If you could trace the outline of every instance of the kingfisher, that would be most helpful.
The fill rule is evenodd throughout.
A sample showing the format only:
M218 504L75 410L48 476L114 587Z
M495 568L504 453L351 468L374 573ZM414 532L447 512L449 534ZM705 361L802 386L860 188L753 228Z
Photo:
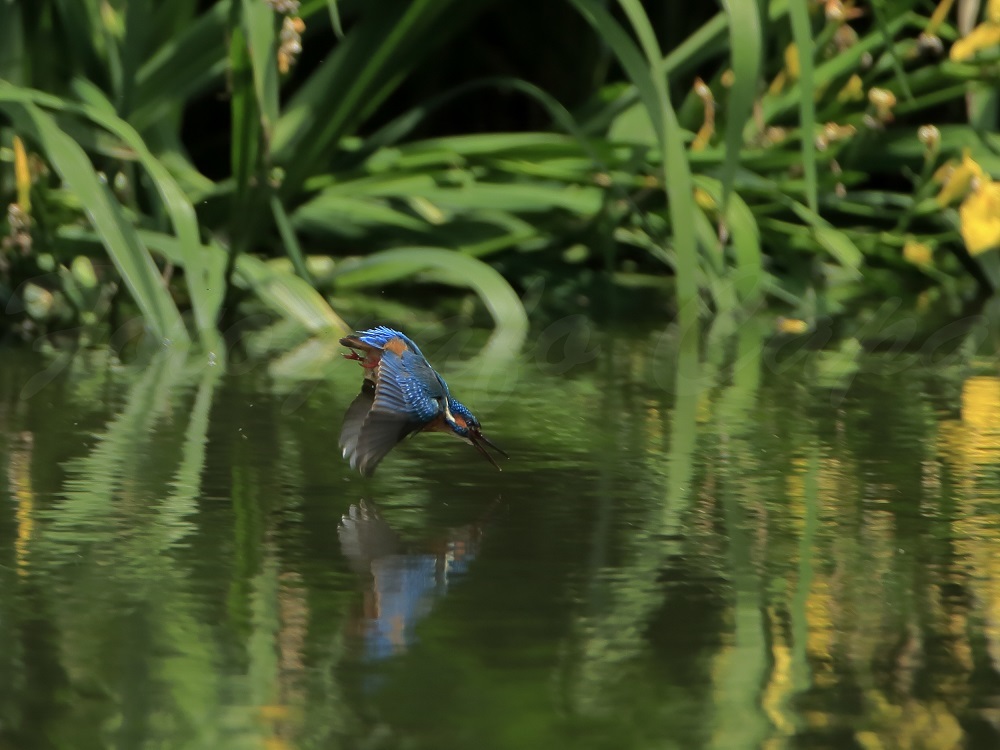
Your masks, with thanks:
M404 438L422 431L436 431L449 433L469 443L499 470L499 466L484 445L509 458L505 452L482 434L481 424L469 409L452 396L446 382L430 365L415 343L403 333L387 327L381 326L345 336L339 343L352 350L342 356L358 362L365 371L361 391L347 409L339 441L344 457L364 476L371 476L382 459Z

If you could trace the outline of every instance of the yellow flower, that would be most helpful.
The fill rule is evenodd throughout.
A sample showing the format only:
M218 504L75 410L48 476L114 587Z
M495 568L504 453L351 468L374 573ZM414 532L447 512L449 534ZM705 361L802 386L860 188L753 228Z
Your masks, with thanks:
M765 147L779 144L783 142L787 139L788 135L787 131L783 128L775 126L768 126L762 135L762 142Z
M854 7L854 0L849 0L846 3L841 0L826 0L825 5L825 13L827 20L837 23L842 23L859 18L863 15L863 11Z
M13 136L13 143L15 174L15 182L17 190L17 203L25 214L30 214L31 210L30 194L32 181L27 152L22 141L18 136Z
M856 127L850 124L844 125L840 125L834 122L828 122L823 127L823 134L827 141L831 143L851 139L856 133Z
M986 13L987 21L993 23L1000 23L1000 0L989 0L987 4L987 9Z
M927 244L918 242L910 238L905 244L903 250L903 256L909 262L917 266L925 267L932 265L932 249Z
M785 68L789 74L789 78L794 81L798 79L800 74L800 65L799 52L796 45L793 43L787 46L784 54L785 62Z
M980 51L1000 44L1000 22L987 21L973 29L967 36L955 42L951 48L949 55L952 61L962 61L970 58Z
M984 182L965 199L959 209L961 233L969 253L974 256L1000 246L1000 182Z
M817 136L816 141L817 148L822 151L826 149L830 144L850 139L856 134L856 130L855 126L849 124L845 125L840 125L834 122L829 122L824 124L821 134Z
M696 204L705 211L712 211L716 209L717 205L715 201L709 193L701 188L695 188L694 192L694 196Z
M800 74L800 66L798 50L795 44L791 43L786 48L784 54L784 59L785 63L784 67L776 76L768 87L768 95L776 95L782 92L787 84L796 81Z
M931 179L932 181L943 185L949 181L952 177L957 168L957 164L955 160L948 160L935 170Z
M838 102L857 101L864 99L864 92L862 80L858 74L853 74L837 95Z
M889 122L893 120L892 109L896 104L897 100L894 94L890 90L879 88L871 88L868 93L869 102L876 108L878 119L884 122Z
M943 182L942 188L936 199L939 205L944 206L948 205L966 194L974 178L981 181L985 178L984 170L971 158L970 151L966 148L963 152L962 162L949 171L942 167L935 173L935 177L940 176Z
M798 335L805 333L809 330L809 324L805 321L799 319L780 317L775 320L777 332L785 334Z

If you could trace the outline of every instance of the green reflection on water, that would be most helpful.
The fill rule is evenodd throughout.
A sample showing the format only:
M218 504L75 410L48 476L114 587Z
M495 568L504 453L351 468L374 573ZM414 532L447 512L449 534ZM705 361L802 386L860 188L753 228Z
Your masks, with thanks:
M243 363L229 373L167 354L127 369L92 354L58 362L11 350L0 373L0 446L8 476L0 495L0 748L292 748L997 747L1000 638L1000 384L995 361L966 354L935 366L851 351L851 367L830 368L831 356L767 343L769 331L749 324L709 332L707 350L684 356L660 330L627 341L610 331L585 344L598 354L567 370L545 340L514 362L431 358L513 458L499 474L458 440L421 435L393 451L370 482L351 474L336 450L341 414L358 389L358 369L317 340L273 362Z

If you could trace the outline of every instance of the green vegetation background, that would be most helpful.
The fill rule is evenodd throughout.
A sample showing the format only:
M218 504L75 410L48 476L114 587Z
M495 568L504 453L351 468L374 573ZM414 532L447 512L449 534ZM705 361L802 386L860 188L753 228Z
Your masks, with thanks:
M510 342L526 329L525 299L543 289L543 307L561 312L616 289L691 331L709 314L769 306L784 313L789 331L802 330L866 297L905 296L921 309L955 310L1000 285L1000 139L997 135L1000 2L722 0L719 5L581 0L538 5L469 0L220 0L3 0L0 10L0 197L5 207L0 289L5 333L29 338L67 329L98 341L114 326L140 325L162 339L219 348L219 329L259 312L312 334L340 330L370 314L402 318L412 283L435 284L417 307L475 314L449 287L474 291ZM396 304L371 298L392 284Z

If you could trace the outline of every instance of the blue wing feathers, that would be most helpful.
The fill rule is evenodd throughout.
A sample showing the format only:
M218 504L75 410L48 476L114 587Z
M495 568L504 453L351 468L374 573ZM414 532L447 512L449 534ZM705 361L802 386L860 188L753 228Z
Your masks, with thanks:
M437 416L442 410L440 399L447 397L447 390L442 385L437 375L421 356L406 351L401 357L386 351L381 358L378 373L375 404L373 408L382 411L393 411L421 423L428 422Z
M355 333L354 337L369 346L382 350L390 340L397 338L402 339L410 349L422 357L423 356L415 343L404 334L393 329L383 326L378 327Z

